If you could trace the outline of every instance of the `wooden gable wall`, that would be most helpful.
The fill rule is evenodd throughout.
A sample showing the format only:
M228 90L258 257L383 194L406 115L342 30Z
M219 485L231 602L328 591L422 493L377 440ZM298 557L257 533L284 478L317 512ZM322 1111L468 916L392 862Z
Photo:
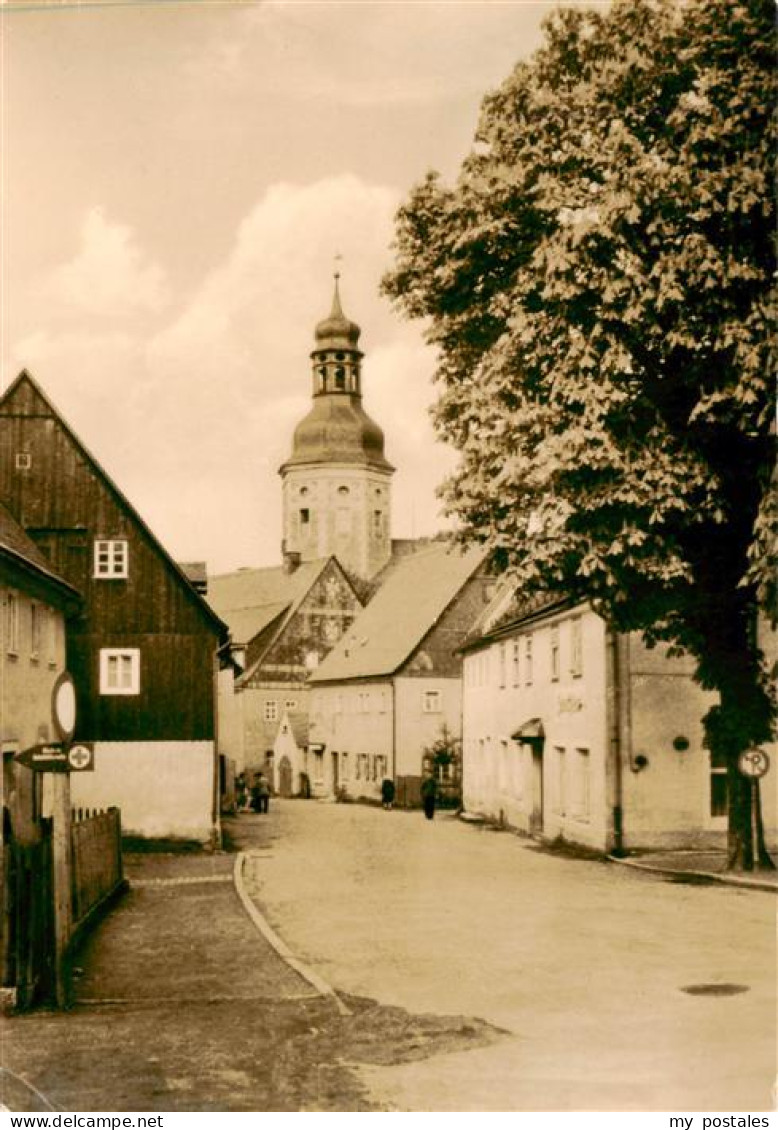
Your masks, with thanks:
M84 598L83 615L69 629L68 664L80 694L78 736L85 740L137 741L202 740L214 737L214 654L218 644L218 626L131 509L87 456L32 383L22 377L0 404L0 498L50 561L54 570L75 587ZM123 696L99 694L99 649L106 647L138 647L141 653L140 694ZM127 539L129 555L129 578L97 579L93 577L94 539ZM16 454L29 455L29 469L17 468Z
M278 636L266 650L259 668L248 685L255 686L267 681L285 681L300 682L306 680L309 672L306 662L307 653L315 651L321 661L351 624L362 606L350 583L334 559L330 559Z

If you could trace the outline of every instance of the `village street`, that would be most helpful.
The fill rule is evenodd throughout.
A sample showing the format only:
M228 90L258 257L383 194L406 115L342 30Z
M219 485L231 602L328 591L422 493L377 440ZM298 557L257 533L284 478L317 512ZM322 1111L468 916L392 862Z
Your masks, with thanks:
M429 824L420 813L355 806L290 802L274 804L270 818L241 817L231 828L240 846L257 851L251 892L288 945L336 988L418 1012L480 1017L510 1034L488 1046L398 1066L361 1068L373 1096L404 1110L724 1110L771 1109L775 1067L775 899L770 893L669 882L612 864L556 856L513 834L467 825L442 812ZM746 986L748 991L727 995L688 994L683 987L713 983Z
M428 823L419 811L273 799L269 816L248 814L224 821L228 852L129 855L125 864L133 887L91 935L76 958L75 1005L69 1012L34 1012L5 1020L2 1100L11 1110L161 1111L232 1110L281 1111L770 1110L775 1060L774 895L758 891L674 883L607 863L552 854L508 832L467 824L444 812ZM242 904L233 882L236 860L246 895L295 956L339 994L324 997L278 955ZM733 995L688 994L692 985L740 986Z

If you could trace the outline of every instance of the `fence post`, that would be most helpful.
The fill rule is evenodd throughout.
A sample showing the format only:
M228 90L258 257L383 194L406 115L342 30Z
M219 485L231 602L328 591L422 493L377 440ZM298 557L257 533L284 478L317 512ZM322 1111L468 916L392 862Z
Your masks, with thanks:
M67 1005L69 989L66 965L66 953L72 930L72 873L70 787L69 773L54 772L52 776L52 814L53 818L52 841L53 886L54 894L55 970L54 969L56 1002L60 1008Z

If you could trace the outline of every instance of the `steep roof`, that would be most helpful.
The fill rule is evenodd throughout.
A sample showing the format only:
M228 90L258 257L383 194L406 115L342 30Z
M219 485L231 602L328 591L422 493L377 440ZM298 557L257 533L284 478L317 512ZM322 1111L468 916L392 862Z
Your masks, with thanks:
M473 625L459 650L461 654L487 645L493 641L510 634L517 628L578 605L585 602L556 593L538 592L528 596L507 582L502 583L493 598Z
M311 684L390 675L402 665L437 622L469 579L485 559L485 552L479 549L464 553L446 543L438 543L425 550L400 559L386 574L382 586L369 604L358 616L349 630L309 679Z
M308 592L330 559L323 558L300 565L291 573L282 566L252 569L246 567L235 572L212 577L209 582L209 604L229 625L235 645L246 645L285 611L294 609Z
M76 590L51 569L50 563L37 546L16 521L4 505L0 502L0 554L9 558L28 572L31 572L59 590L63 596L74 599L79 597Z
M177 579L222 641L227 638L227 627L195 589L182 569L173 559L124 494L116 485L98 461L87 449L46 395L38 383L27 370L23 369L0 398L0 406L7 406L20 389L27 385L40 404L57 422L86 463L104 484L120 506L143 533L168 569Z

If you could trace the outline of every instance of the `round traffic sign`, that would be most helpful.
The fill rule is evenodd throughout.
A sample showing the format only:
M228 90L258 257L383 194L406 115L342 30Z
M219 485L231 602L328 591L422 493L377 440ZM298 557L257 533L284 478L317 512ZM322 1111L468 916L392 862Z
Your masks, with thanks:
M52 718L55 729L61 741L68 742L72 739L76 724L76 701L75 686L71 675L64 671L56 681L52 691Z
M770 763L767 753L763 750L759 748L752 748L741 753L738 760L738 767L741 774L749 778L756 779L763 777L768 771Z
M76 744L69 749L68 754L68 760L70 765L77 770L81 770L88 766L92 757L92 751L88 746Z

